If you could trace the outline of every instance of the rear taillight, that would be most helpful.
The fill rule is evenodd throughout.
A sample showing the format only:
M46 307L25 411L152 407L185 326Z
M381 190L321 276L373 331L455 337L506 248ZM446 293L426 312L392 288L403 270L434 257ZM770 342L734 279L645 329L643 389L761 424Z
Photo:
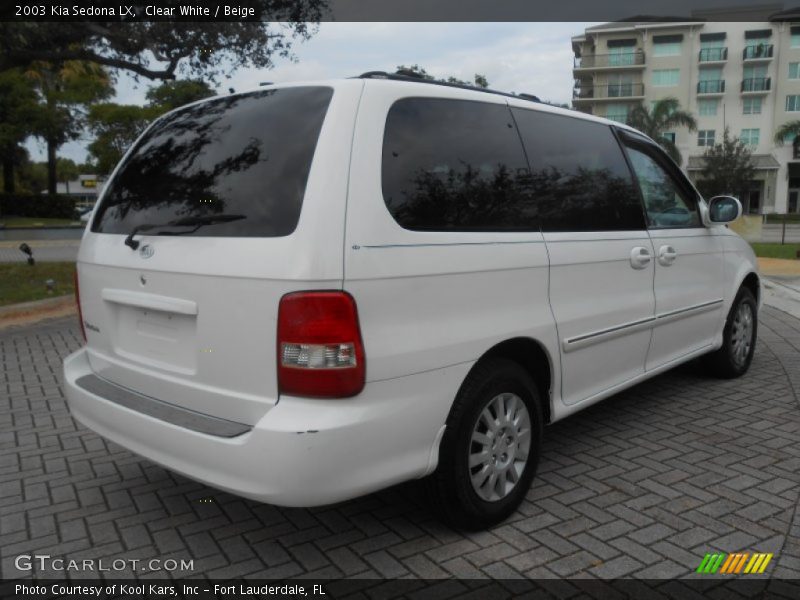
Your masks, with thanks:
M365 383L365 356L355 300L346 292L326 291L322 292L302 292L286 294L281 300L279 308L277 339L278 382L280 393L299 396L326 398L340 398L354 396L361 392Z
M78 270L77 272L77 265L74 274L74 287L77 310L81 333L85 344L87 341L85 327L83 322L81 306L80 298L79 283Z

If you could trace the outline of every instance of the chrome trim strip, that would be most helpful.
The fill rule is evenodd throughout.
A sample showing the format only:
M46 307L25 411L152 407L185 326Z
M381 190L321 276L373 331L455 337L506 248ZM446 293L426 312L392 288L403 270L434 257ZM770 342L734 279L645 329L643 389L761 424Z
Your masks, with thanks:
M184 408L137 393L102 379L92 374L87 374L77 379L75 383L83 390L126 408L175 425L198 432L218 437L232 438L250 431L252 426L211 416Z
M353 249L360 249L358 248L371 249L405 248L440 247L467 246L509 245L528 244L543 244L545 240L520 240L516 241L498 241L476 242L453 242L431 243L411 243L405 244L401 243L395 244L369 245L361 245L357 244L353 246Z
M656 319L655 317L648 317L597 331L566 339L562 343L563 350L566 353L595 344L649 328Z
M563 351L566 353L605 341L664 324L683 318L711 310L724 302L721 298L688 307L625 323L601 330L584 334L563 340L562 345Z
M667 312L656 315L657 326L666 323L696 314L712 310L723 303L723 299L717 299L688 307Z

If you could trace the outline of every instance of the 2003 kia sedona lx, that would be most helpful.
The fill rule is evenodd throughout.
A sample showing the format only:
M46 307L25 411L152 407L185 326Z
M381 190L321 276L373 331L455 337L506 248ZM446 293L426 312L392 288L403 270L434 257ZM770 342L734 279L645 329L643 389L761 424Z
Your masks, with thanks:
M544 426L688 360L704 356L709 371L727 378L746 372L754 352L760 292L756 261L749 245L724 225L742 212L737 200L725 196L705 201L655 142L618 123L512 96L371 73L351 80L275 86L195 103L160 117L135 143L110 178L80 245L76 277L85 346L65 360L66 393L73 417L96 433L178 473L249 498L287 506L312 506L348 499L406 480L427 477L433 500L457 526L482 527L508 517L528 491L536 468Z

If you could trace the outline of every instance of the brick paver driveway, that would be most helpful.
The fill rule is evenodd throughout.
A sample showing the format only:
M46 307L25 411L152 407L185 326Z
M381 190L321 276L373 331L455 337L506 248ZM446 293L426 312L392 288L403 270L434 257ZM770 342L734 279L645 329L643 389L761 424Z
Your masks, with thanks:
M340 505L309 510L276 508L224 494L168 472L75 425L67 411L61 387L61 359L80 344L75 318L0 331L0 527L3 577L24 576L13 566L16 555L42 553L65 559L194 559L194 571L179 576L280 578L307 575L326 577L625 577L658 578L691 576L705 552L742 550L776 553L767 573L775 577L800 577L800 517L797 510L800 480L800 321L772 308L764 308L756 357L749 375L737 381L707 379L692 365L664 374L549 428L539 474L519 514L488 532L459 534L438 523L426 509L418 485L409 484Z

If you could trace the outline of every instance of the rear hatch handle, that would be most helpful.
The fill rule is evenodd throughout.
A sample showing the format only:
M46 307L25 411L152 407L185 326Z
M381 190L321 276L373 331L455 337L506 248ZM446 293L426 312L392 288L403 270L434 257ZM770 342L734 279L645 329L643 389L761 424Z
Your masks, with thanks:
M101 294L102 300L113 303L165 312L189 315L198 315L198 306L196 302L188 300L120 289L111 289L107 288L102 290Z

